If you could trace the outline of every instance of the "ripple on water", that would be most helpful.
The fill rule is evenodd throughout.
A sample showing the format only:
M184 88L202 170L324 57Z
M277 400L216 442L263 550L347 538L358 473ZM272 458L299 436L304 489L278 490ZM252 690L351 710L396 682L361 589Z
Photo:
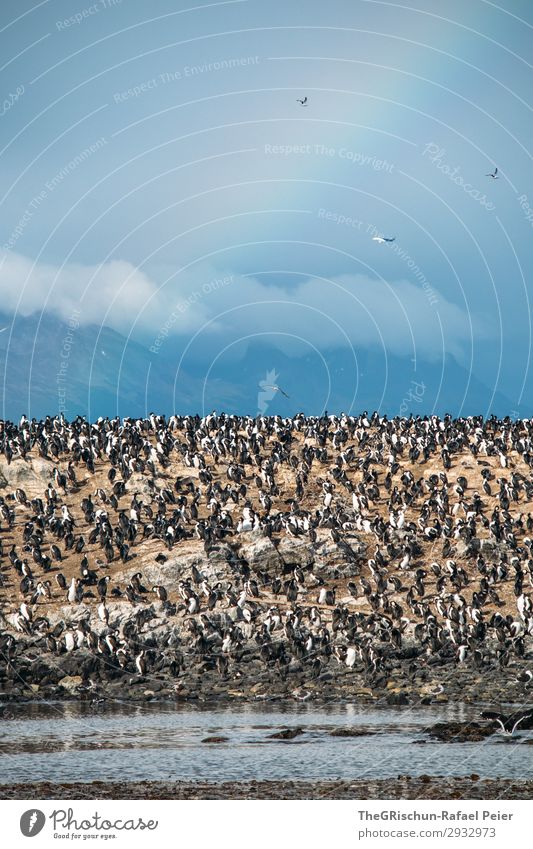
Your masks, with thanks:
M501 737L492 735L481 742L448 743L432 740L424 731L437 722L478 720L480 711L467 706L430 706L423 708L369 708L353 705L318 707L311 705L233 705L219 708L163 705L119 705L94 712L83 705L57 704L10 706L10 718L2 721L0 740L0 783L39 781L72 781L197 780L224 781L300 779L368 779L437 773L460 776L473 772L487 778L533 778L530 754L531 734L525 734L503 746ZM291 739L273 739L270 735L300 726L304 733ZM217 745L207 745L201 741L213 736L228 738Z

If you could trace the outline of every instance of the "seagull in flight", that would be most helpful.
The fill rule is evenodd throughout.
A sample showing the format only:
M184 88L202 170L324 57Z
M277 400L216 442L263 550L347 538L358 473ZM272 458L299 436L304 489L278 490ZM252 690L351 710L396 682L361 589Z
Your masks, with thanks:
M490 177L494 179L498 179L498 169L499 168L495 167L494 172L487 174L484 176Z
M481 718L490 719L496 722L500 725L502 733L512 736L519 725L526 720L533 719L533 709L526 710L507 715L492 711L485 711L481 713Z
M298 102L303 106L307 106L308 104L308 99L305 95L303 99L297 99L297 103Z
M381 244L387 243L391 243L395 241L395 237L387 238L389 237L379 236L374 236L372 240L376 241Z
M282 395L289 399L290 397L286 392L277 385L272 385L261 383L261 387L264 389L269 389L280 392Z

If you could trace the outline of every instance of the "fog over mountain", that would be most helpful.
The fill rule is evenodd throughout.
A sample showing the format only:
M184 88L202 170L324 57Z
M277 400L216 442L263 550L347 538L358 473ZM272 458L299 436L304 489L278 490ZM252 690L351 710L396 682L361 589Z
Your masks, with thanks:
M156 351L125 337L113 329L96 325L77 325L76 314L68 323L45 314L18 318L13 324L7 316L0 316L0 325L7 328L0 335L0 373L2 377L2 415L16 421L23 414L39 417L63 411L67 419L79 414L93 418L103 415L140 416L152 411L160 413L204 413L213 409L255 415L259 413L289 415L297 413L354 412L377 409L389 415L430 414L508 414L530 415L531 410L525 407L515 410L509 398L477 380L449 354L443 364L417 358L403 357L355 347L331 349L326 356L304 345L286 354L267 340L255 338L231 347L224 355L200 361L187 353L187 338L170 336ZM263 390L260 383L279 385L290 397Z

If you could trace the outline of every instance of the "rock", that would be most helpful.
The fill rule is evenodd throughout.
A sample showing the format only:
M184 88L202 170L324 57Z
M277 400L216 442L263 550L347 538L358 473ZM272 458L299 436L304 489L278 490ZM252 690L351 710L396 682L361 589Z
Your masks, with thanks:
M151 689L154 693L158 693L162 690L163 690L165 685L162 681L151 678L150 685Z
M437 723L428 729L429 736L442 742L453 743L476 742L480 742L493 733L491 728L476 722L465 723L459 722L444 722L442 723Z
M210 736L202 739L201 743L212 744L218 744L227 742L230 738L223 736Z
M116 573L116 583L129 582L135 572L141 571L144 585L149 589L156 585L163 585L169 592L174 593L178 592L179 582L190 576L193 564L208 580L216 581L222 573L222 566L217 570L217 563L207 558L201 546L192 541L188 552L178 557L170 553L167 561L162 564L156 563L155 559L145 560L141 563L136 558L135 565ZM199 548L196 552L190 548Z
M221 543L217 543L217 545L209 549L207 556L207 561L205 564L205 568L212 574L220 575L227 574L228 564L234 556L234 552L229 545Z
M477 540L472 541L479 543L478 549L483 556L490 561L498 561L509 552L505 543L500 543L494 540L485 539Z
M62 655L54 660L59 672L65 677L57 680L60 685L65 678L79 678L81 682L81 676L80 674L83 670L83 662L88 660L88 655L82 655L80 651ZM50 670L48 670L48 674L50 674Z
M71 693L76 692L77 688L82 684L82 680L81 676L77 675L72 676L68 675L59 680L59 685L66 690Z
M33 458L29 460L15 459L9 465L6 461L0 462L0 488L8 488L13 490L19 487L24 488L28 495L32 495L36 494L41 495L44 487L50 480L55 464L42 458Z
M337 728L330 732L330 736L339 737L354 737L373 736L375 732L362 729L348 728Z
M34 682L40 682L49 676L50 670L48 666L44 661L45 660L37 659L33 661L31 669L31 677Z
M294 728L286 729L279 732L269 735L269 739L290 740L294 739L294 738L303 734L304 730L299 727Z
M313 565L315 560L315 555L311 544L299 539L291 537L283 537L280 541L277 550L281 558L287 563L292 563L301 567L307 567Z
M150 477L139 472L134 472L129 479L127 484L127 488L131 493L136 492L141 493L146 496L152 496L155 490L149 484ZM154 479L156 489L167 486L168 482L163 478L157 476Z
M280 555L271 540L260 532L256 531L250 533L245 544L241 544L239 554L250 563L254 563L254 569L262 571L273 572L277 574L280 567ZM253 534L254 538L250 541L249 536Z
M325 543L321 545L315 564L315 571L327 578L350 578L360 574L360 568L359 559L365 557L367 546L365 542L351 536L347 541L356 559L347 559L346 557L336 544L327 539Z
M386 698L387 704L392 705L405 705L409 704L408 695L404 692L391 692Z

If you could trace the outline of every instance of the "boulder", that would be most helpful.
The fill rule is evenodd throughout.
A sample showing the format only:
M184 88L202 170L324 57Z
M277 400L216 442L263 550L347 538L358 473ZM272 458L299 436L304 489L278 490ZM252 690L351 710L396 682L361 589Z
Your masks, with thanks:
M294 563L301 567L305 567L312 566L315 561L315 553L310 542L292 537L287 536L280 539L277 551L282 560L288 563Z
M251 532L246 538L246 542L240 546L240 555L245 558L255 571L275 571L277 574L281 564L280 557L276 548L271 539L259 532ZM253 534L253 538L249 537Z
M55 464L42 458L33 458L29 460L19 459L14 460L9 464L5 461L0 461L0 488L14 490L19 487L23 488L29 496L40 495L50 480Z
M170 592L177 593L180 581L190 578L193 564L208 580L218 580L218 573L223 574L222 566L217 570L216 565L207 558L202 548L196 553L191 552L178 557L170 552L166 563L158 564L155 560L139 562L140 557L132 561L132 566L116 573L113 580L120 584L129 582L133 574L139 571L142 573L142 581L148 590L157 585L162 585Z
M82 684L82 680L81 676L72 676L68 675L59 680L59 685L71 693L76 692L77 688Z

